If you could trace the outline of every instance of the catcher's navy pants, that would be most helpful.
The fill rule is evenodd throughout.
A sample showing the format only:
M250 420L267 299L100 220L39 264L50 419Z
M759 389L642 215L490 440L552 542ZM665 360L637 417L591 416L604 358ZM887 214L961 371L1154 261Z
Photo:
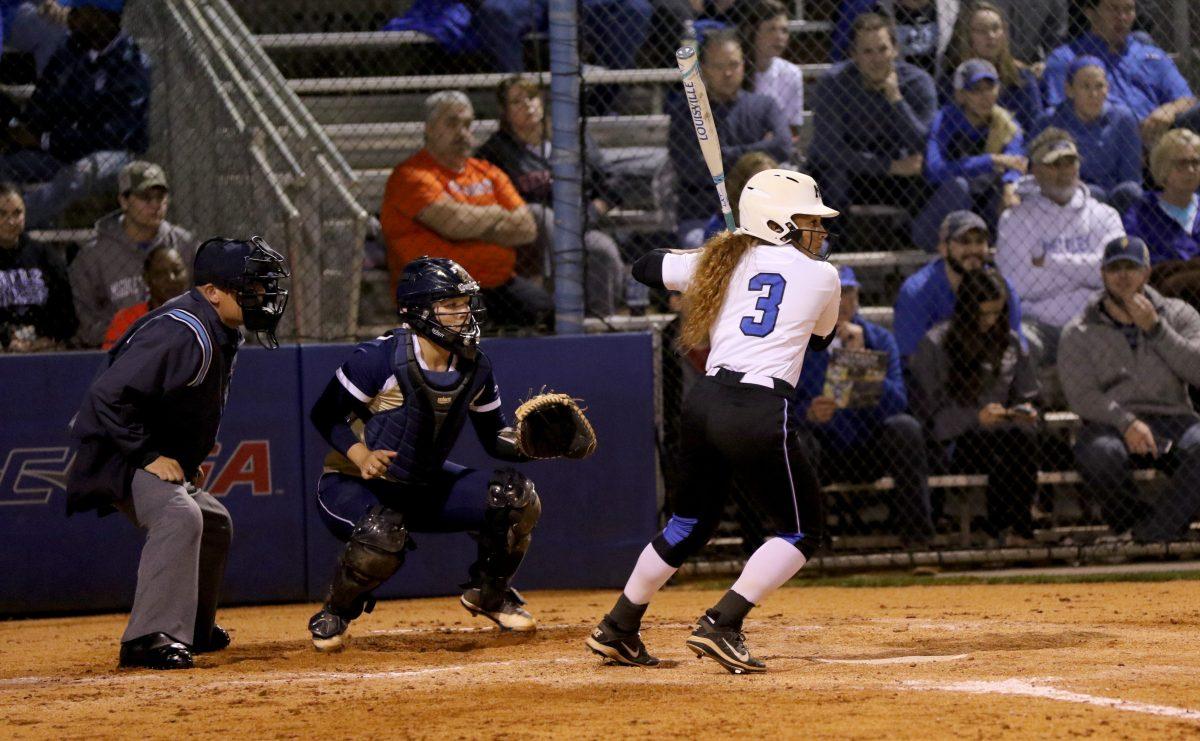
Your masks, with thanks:
M490 473L445 462L440 475L426 486L393 483L379 479L366 480L352 475L330 472L323 475L318 484L317 499L320 516L331 532L342 541L348 541L356 522L378 503L405 514L404 522L409 531L442 533L480 530L484 523Z
M824 529L824 513L820 486L809 454L789 428L789 400L793 392L790 385L773 378L773 388L744 381L742 375L722 369L697 381L685 398L681 433L680 484L672 509L675 515L654 542L655 551L669 564L677 567L703 547L719 524L734 480L745 494L750 512L741 513L764 522L764 532L779 534L810 558L820 543Z

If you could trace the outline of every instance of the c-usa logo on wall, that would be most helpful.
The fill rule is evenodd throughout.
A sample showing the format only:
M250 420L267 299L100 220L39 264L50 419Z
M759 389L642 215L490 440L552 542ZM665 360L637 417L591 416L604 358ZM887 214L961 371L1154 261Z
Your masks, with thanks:
M49 505L53 495L65 493L67 476L75 457L75 451L69 446L13 448L0 458L0 505ZM249 493L253 496L268 496L275 493L272 485L270 446L269 440L245 440L238 443L228 456L221 456L222 446L219 442L201 467L204 477L204 489L217 497L223 497L231 493Z

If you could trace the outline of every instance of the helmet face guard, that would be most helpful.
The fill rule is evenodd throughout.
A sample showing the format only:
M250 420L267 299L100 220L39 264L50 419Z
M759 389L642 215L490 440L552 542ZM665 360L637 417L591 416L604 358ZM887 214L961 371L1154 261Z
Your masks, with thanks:
M456 329L443 323L438 315L436 303L459 296L448 296L437 299L424 307L410 306L401 307L398 313L401 319L410 326L413 330L442 347L462 355L467 358L473 358L477 352L483 322L486 316L486 310L483 306L482 297L477 294L461 294L469 297L469 306L467 319L461 328Z
M811 258L822 261L827 261L831 252L831 246L829 242L828 233L825 229L818 229L796 226L790 219L785 226L785 231L780 237L783 242L792 244ZM806 238L808 244L823 239L820 249L815 252L809 249L806 245Z
M244 241L251 246L251 251L245 258L242 272L237 277L222 281L220 287L232 293L242 313L243 325L247 331L254 332L260 344L267 349L276 349L279 345L275 332L287 305L289 292L282 282L290 277L285 258L258 235ZM211 243L224 243L236 240L219 237L207 241L199 247L198 252Z
M449 259L421 257L408 264L404 269L397 287L397 309L399 318L420 335L442 347L470 359L476 355L486 314L479 285L461 266ZM461 327L446 326L438 315L437 304L445 300L464 297L469 298L466 318Z

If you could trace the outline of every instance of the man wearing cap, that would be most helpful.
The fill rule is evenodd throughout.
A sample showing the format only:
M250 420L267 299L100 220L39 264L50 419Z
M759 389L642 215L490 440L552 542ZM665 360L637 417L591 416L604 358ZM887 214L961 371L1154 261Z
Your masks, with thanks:
M1164 297L1146 284L1150 271L1149 251L1138 237L1119 237L1105 245L1101 270L1104 288L1064 330L1059 349L1060 378L1071 409L1085 421L1076 446L1077 463L1087 491L1097 498L1106 522L1117 535L1130 531L1135 542L1165 541L1181 537L1200 508L1200 419L1189 400L1188 385L1200 385L1200 314L1183 301ZM1131 468L1153 465L1171 474L1171 485L1148 510L1140 504Z
M186 265L191 265L195 251L194 237L189 231L166 221L170 198L166 176L161 166L147 161L135 161L122 168L118 177L120 210L97 220L94 236L84 244L70 268L70 279L80 325L75 343L83 347L99 347L115 313L148 299L148 290L143 275L147 255L156 248L164 246L177 250Z
M1063 327L1084 308L1101 284L1099 267L1104 245L1126 233L1116 210L1092 197L1079 178L1080 160L1074 140L1066 131L1049 127L1036 137L1030 146L1031 167L1038 189L1000 217L995 262L1021 299L1034 361L1044 367L1055 364L1059 336Z
M67 513L95 510L101 517L117 509L147 533L130 620L122 638L120 666L177 669L192 667L194 653L220 650L229 644L229 635L214 622L232 532L227 509L200 487L203 477L200 466L214 446L244 326L267 335L274 345L274 331L286 303L287 292L279 283L288 276L284 259L257 237L247 240L212 239L201 245L195 258L193 287L135 322L107 354L70 427L80 446L67 483Z
M918 548L927 545L933 535L925 442L921 424L905 411L908 403L898 348L890 331L864 319L859 313L859 284L851 267L842 265L839 269L841 296L835 338L828 348L808 349L790 414L825 479L864 481L891 474L896 482L897 501L891 516L892 524L906 544ZM887 356L887 370L880 398L874 405L858 408L839 408L836 400L823 392L832 349L883 351Z
M1150 145L1174 123L1178 115L1186 111L1197 102L1187 82L1165 51L1134 36L1132 31L1136 16L1136 0L1080 0L1088 21L1089 31L1055 49L1048 57L1043 79L1046 86L1048 106L1057 106L1066 99L1066 83L1069 65L1074 58L1085 55L1097 57L1104 63L1108 75L1110 101L1124 105L1132 111L1142 123L1142 138Z
M992 261L989 252L990 231L982 218L971 211L954 211L946 216L939 229L937 250L940 255L904 281L898 293L894 309L893 327L901 358L906 362L928 330L936 324L949 319L953 314L956 294L964 273L981 269ZM1021 329L1021 299L1007 280L1010 299L1009 315L1011 328L1024 339Z
M108 191L120 168L149 146L150 62L131 38L120 31L124 0L65 0L63 4L70 7L68 18L69 36L49 61L23 111L9 122L0 149L0 179L23 183L41 183L25 193L30 227L45 226L76 201Z
M915 244L932 251L937 235L938 226L945 214L955 210L971 210L982 215L987 223L994 226L1001 211L1017 204L1016 183L1027 168L1022 131L1012 115L997 104L999 92L999 76L992 63L981 59L967 59L954 72L955 99L938 112L934 120L925 155L925 175L938 189L913 223L912 234Z

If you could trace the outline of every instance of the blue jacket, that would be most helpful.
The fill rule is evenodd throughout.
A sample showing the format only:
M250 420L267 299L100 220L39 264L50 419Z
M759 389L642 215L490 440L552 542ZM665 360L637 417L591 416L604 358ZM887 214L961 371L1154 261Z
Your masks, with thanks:
M983 152L990 129L986 126L981 129L974 127L959 106L953 103L943 107L935 116L925 154L924 171L927 178L936 185L955 177L974 178L993 174L992 155ZM1024 155L1024 142L1021 132L1017 132L1001 151L1005 154ZM1021 174L1011 169L1005 171L1001 177L1002 182L1016 182Z
M835 66L821 80L815 92L813 107L813 139L809 150L811 158L823 168L843 168L853 174L884 175L894 160L923 152L937 106L936 91L932 78L920 68L899 60L895 64L902 101L891 104L878 92L867 89L857 67L849 62Z
M1123 49L1115 53L1110 50L1108 43L1095 34L1087 33L1055 49L1048 57L1043 77L1047 91L1046 102L1048 106L1057 106L1066 100L1065 89L1067 71L1070 62L1078 56L1091 55L1099 58L1105 63L1109 86L1109 101L1115 104L1126 105L1140 121L1158 107L1175 100L1192 95L1190 88L1174 63L1164 51L1131 35L1127 40Z
M894 308L894 331L901 358L907 358L914 352L925 333L937 323L950 319L953 313L956 298L946 274L944 258L937 258L906 279L900 288ZM1006 278L1010 300L1010 327L1020 336L1023 348L1026 343L1020 327L1022 314L1020 298Z
M851 321L863 328L866 349L886 352L888 356L887 373L878 405L869 408L839 409L827 425L820 426L847 447L869 438L883 420L905 410L908 403L897 344L891 332L856 315ZM822 395L830 356L829 349L815 350L809 349L806 354L792 409L795 423L803 423L812 399Z
M50 59L21 118L34 134L47 139L47 150L61 162L72 162L97 151L120 150L143 153L149 145L149 102L151 86L149 61L131 38L123 34L95 58L75 37L69 37Z
M1159 192L1148 192L1122 216L1127 235L1140 237L1145 241L1149 249L1152 264L1173 260L1186 260L1200 256L1200 212L1196 217L1189 232L1184 230L1180 224L1163 211L1159 204Z
M137 320L110 351L86 394L70 429L81 445L70 471L67 488L68 513L99 508L102 515L110 512L112 503L126 498L134 472L161 455L176 459L190 481L214 446L241 337L240 332L223 324L209 302L194 288Z
M1141 159L1142 147L1139 122L1132 112L1124 106L1106 103L1098 119L1087 124L1078 118L1071 103L1067 101L1042 116L1031 131L1030 140L1046 128L1053 126L1064 130L1071 134L1077 143L1081 161L1080 175L1082 180L1108 190L1123 182L1142 182Z

